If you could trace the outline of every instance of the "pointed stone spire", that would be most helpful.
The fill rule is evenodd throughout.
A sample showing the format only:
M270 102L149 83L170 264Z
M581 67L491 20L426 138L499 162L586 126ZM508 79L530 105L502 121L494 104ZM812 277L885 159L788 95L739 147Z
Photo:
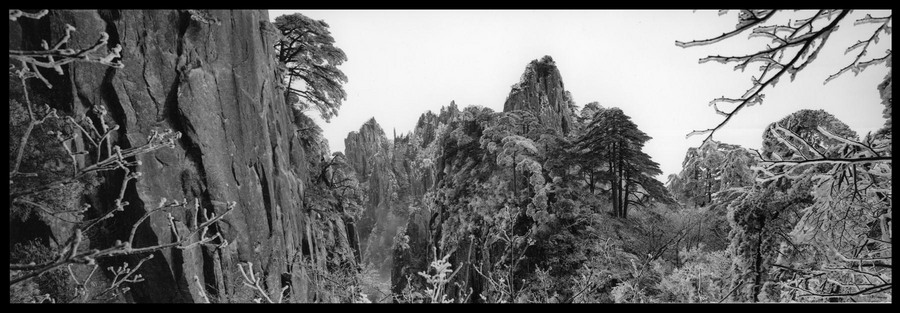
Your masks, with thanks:
M549 56L545 56L539 60L533 60L527 66L518 83L514 85L504 105L504 112L519 110L529 111L535 114L542 124L558 131L562 134L568 133L572 120L572 114L570 106L571 97L566 91L559 71L553 59Z

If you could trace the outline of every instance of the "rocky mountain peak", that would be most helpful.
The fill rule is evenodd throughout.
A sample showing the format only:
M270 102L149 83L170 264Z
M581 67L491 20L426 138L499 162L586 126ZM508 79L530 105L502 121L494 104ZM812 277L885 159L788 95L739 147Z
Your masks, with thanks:
M527 66L518 83L514 84L504 105L504 113L518 110L530 111L536 115L542 124L563 134L568 134L572 124L572 113L569 103L573 101L564 87L560 72L551 56L545 56L540 59L533 60Z

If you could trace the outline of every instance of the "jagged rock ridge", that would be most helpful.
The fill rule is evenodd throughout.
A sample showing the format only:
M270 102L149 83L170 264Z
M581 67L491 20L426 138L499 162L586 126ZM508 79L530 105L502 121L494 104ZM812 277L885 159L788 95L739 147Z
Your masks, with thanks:
M349 163L354 169L361 187L366 194L367 202L358 226L360 237L360 248L363 252L363 263L373 263L384 277L388 277L394 268L392 250L394 236L405 226L410 218L410 213L421 207L424 195L434 184L435 174L431 165L417 162L419 155L434 140L441 121L445 123L460 113L454 102L437 114L427 112L421 116L413 132L399 136L395 134L392 140L388 139L381 127L374 118L364 123L359 130L349 133L345 140L345 152Z
M504 105L504 112L510 112L519 110L531 112L547 129L564 135L570 131L573 124L574 113L573 112L574 102L569 92L565 91L560 73L551 57L547 56L528 63L519 83L514 84ZM394 249L391 287L394 294L400 294L407 284L407 277L411 277L416 287L425 288L424 283L416 273L428 270L428 265L434 256L436 232L441 229L440 220L435 218L437 213L426 210L417 210L410 215L406 228L406 235L409 236L407 249ZM412 136L417 136L420 147L425 148L439 135L437 131L461 115L455 103L451 103L449 107L443 107L439 115L428 111L420 117ZM438 163L442 157L440 147L434 147L427 157ZM427 179L440 179L441 175L435 175ZM462 276L474 275L467 270ZM428 186L436 186L438 182L432 182Z

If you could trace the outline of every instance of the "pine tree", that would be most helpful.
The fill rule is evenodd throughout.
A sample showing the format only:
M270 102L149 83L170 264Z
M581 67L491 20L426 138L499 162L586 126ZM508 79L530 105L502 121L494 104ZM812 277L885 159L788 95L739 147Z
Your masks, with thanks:
M656 200L670 202L671 198L661 183L653 177L662 173L658 164L650 159L649 155L641 151L645 142L652 138L640 130L620 108L603 109L599 108L586 128L584 135L575 142L574 153L580 156L581 160L601 160L606 171L599 174L600 178L608 182L613 206L613 216L627 218L629 205L647 206L650 200ZM591 164L586 168L594 168Z
M302 110L314 108L320 112L323 119L327 121L332 117L337 115L342 102L346 97L346 93L343 89L342 84L347 82L347 76L337 67L347 60L345 53L339 48L334 45L335 41L328 29L329 25L323 21L311 19L299 13L279 16L274 23L283 36L275 45L277 59L284 67L284 74L285 94L289 104L297 106ZM303 83L299 88L295 87L295 82Z

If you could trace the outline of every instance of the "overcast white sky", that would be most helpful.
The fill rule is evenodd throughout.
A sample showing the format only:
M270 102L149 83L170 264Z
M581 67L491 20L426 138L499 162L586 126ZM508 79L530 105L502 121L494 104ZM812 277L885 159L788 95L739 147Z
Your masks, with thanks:
M347 134L358 129L368 118L375 117L390 139L394 128L400 134L411 131L420 115L429 110L436 111L453 100L461 107L479 105L501 111L511 85L518 81L528 62L550 54L559 68L565 85L579 106L595 100L605 107L619 106L640 128L653 138L645 145L645 151L660 165L664 174L657 178L664 181L667 175L679 172L687 148L700 145L704 136L684 137L692 130L712 127L722 120L707 104L716 96L738 97L749 85L749 74L732 71L733 66L714 63L697 64L698 59L711 54L750 52L753 46L744 35L708 47L678 48L673 42L713 37L734 28L736 11L720 17L716 11L680 11L658 10L622 11L536 11L532 10L492 11L457 10L445 11L402 10L396 11L362 10L271 10L270 18L295 12L327 22L338 47L347 53L348 59L340 68L350 79L344 87L348 95L338 115L328 123L320 122L332 151L343 151ZM854 77L851 72L823 86L824 79L851 61L853 55L843 55L844 49L876 28L872 24L841 29L830 37L829 45L812 65L798 75L793 83L786 78L767 91L764 105L744 109L714 136L716 140L752 148L760 148L762 129L770 123L800 109L825 109L862 135L883 126L882 107L876 87L888 72L882 64ZM891 37L882 35L882 42L869 54L880 55L891 46ZM874 12L854 12L850 17L855 19Z

